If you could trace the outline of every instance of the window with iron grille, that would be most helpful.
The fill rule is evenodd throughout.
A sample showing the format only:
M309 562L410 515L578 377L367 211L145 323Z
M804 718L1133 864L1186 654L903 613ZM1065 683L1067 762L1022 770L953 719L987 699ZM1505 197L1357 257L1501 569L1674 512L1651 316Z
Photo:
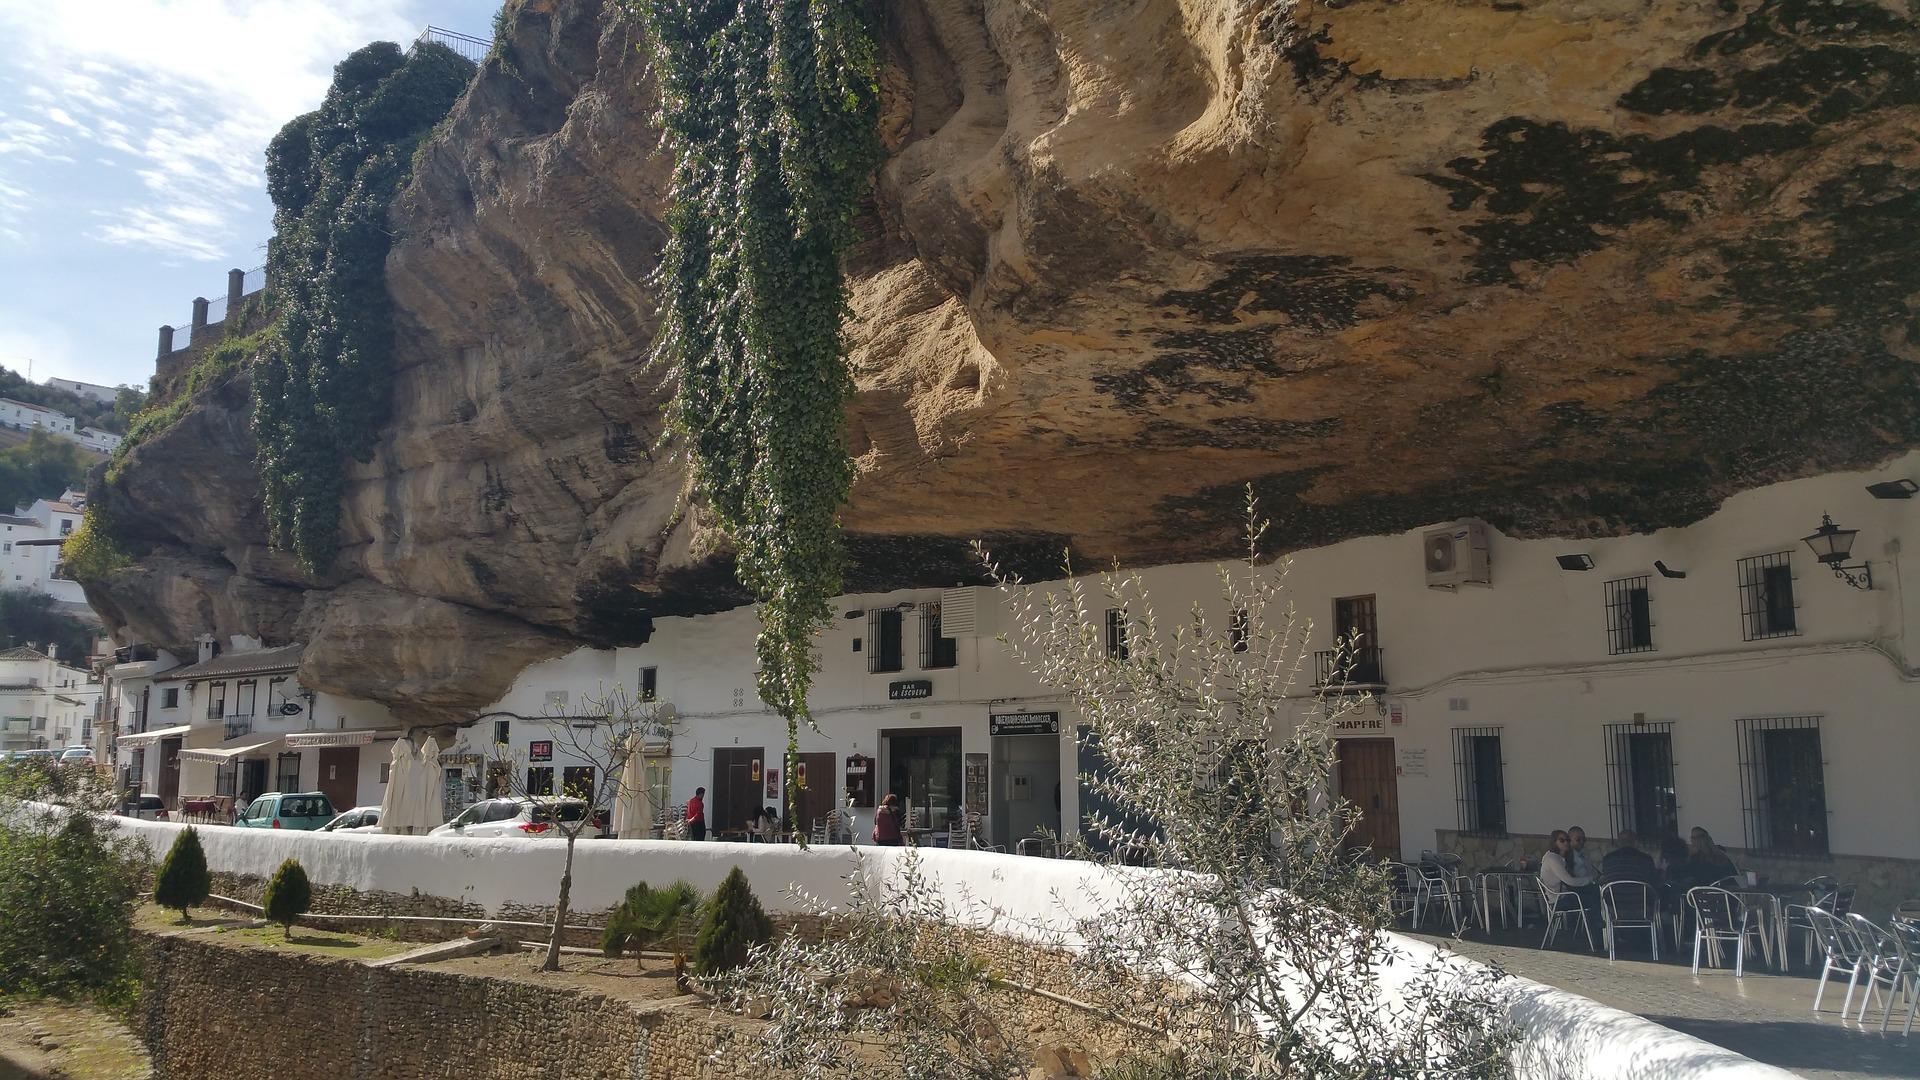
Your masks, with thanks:
M1753 850L1784 854L1823 855L1828 853L1828 814L1824 791L1824 766L1819 715L1735 720L1736 726L1747 846Z
M957 640L943 634L941 604L928 602L921 607L921 660L920 665L922 669L942 669L957 667Z
M1654 648L1650 610L1650 578L1646 575L1605 582L1605 591L1607 608L1609 653L1613 655L1650 650Z
M872 610L869 617L869 672L874 673L900 672L903 668L902 613L895 609Z
M129 782L135 794L140 794L145 785L144 772L145 749L141 748L132 750L129 767Z
M1793 636L1799 633L1796 616L1790 550L1740 559L1737 564L1741 598L1743 639L1748 641L1783 636Z
M1628 828L1647 838L1678 834L1677 801L1673 756L1671 723L1608 724L1604 729L1612 827L1615 835Z
M237 778L238 768L236 764L230 762L216 766L215 787L215 794L223 796L234 796L237 791Z
M1129 658L1130 644L1126 610L1122 608L1106 609L1105 617L1107 654L1110 658L1123 661Z
M178 707L179 701L179 692L178 688L167 688L162 691L162 703L161 707L170 709Z
M1484 836L1507 836L1507 821L1503 758L1500 727L1453 728L1459 832Z
M276 768L276 791L290 793L299 791L299 769L301 755L295 751L277 755Z
M209 695L206 714L206 719L222 719L225 714L226 683L210 683L209 688Z

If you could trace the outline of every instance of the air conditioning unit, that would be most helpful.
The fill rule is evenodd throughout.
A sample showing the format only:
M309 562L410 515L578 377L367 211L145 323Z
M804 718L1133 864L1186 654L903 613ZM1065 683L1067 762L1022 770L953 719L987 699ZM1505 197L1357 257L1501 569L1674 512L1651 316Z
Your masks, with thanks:
M1427 585L1431 588L1455 589L1462 584L1490 585L1489 530L1484 523L1469 521L1445 528L1429 530L1423 534L1423 558Z

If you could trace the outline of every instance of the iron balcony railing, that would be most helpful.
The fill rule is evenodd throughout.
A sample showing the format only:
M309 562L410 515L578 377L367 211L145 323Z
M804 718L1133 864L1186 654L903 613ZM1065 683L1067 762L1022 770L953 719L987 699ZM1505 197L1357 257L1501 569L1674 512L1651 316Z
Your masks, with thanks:
M1385 686L1383 651L1377 648L1363 648L1319 651L1315 653L1316 679L1315 688L1366 690Z
M251 734L253 729L253 717L249 715L230 715L225 718L225 738L229 740Z

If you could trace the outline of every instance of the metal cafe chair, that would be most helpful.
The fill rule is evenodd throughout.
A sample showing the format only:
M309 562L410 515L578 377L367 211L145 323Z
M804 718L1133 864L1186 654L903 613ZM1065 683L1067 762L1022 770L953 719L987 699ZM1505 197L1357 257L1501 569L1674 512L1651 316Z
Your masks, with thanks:
M1746 943L1749 937L1760 943L1764 954L1766 947L1765 936L1755 914L1740 897L1724 889L1713 886L1701 886L1688 890L1687 903L1694 913L1695 923L1693 974L1699 974L1702 945L1707 945L1710 963L1719 966L1721 942L1733 942L1736 947L1736 978L1743 978Z
M1858 973L1865 960L1864 948L1856 930L1845 921L1818 907L1812 907L1806 911L1822 950L1822 969L1812 1009L1818 1013L1828 979L1835 973L1846 973L1849 977L1849 993L1842 1009L1843 1017L1849 1009L1853 990L1857 982Z
M1441 904L1445 905L1446 914L1452 924L1454 934L1460 934L1471 923L1474 906L1468 894L1465 881L1455 870L1435 863L1423 862L1417 869L1424 900L1423 906L1427 912L1432 912Z
M1894 997L1906 987L1910 973L1907 956L1901 941L1892 934L1858 913L1850 913L1846 919L1859 936L1864 960L1856 969L1857 974L1865 976L1865 991L1856 1019L1863 1023L1867 1009L1882 983L1887 986L1886 1014L1890 1015Z
M1908 1003L1908 1011L1903 1029L1903 1036L1910 1036L1916 1015L1920 1015L1920 922L1897 919L1890 921L1889 930L1896 949L1903 960L1905 983L1903 987ZM1883 1034L1887 1029L1894 1003L1894 994L1890 991L1881 1026Z
M1424 909L1424 892L1417 872L1410 864L1394 861L1386 861L1381 865L1392 875L1392 892L1389 899L1390 913L1396 921L1405 919L1410 928L1419 926Z
M1022 838L1016 845L1016 854L1023 856L1033 856L1049 858L1057 858L1057 848L1055 842L1050 838L1039 836Z
M1656 904L1651 887L1645 883L1636 881L1617 881L1601 885L1603 932L1610 962L1617 958L1618 933L1623 930L1643 930L1648 933L1653 961L1659 961L1659 939L1661 935Z
M1586 935L1590 949L1594 949L1594 939L1590 918L1581 895L1569 889L1563 890L1556 894L1547 888L1546 882L1542 879L1539 884L1542 896L1547 899L1546 931L1540 948L1549 948L1562 921L1577 918Z

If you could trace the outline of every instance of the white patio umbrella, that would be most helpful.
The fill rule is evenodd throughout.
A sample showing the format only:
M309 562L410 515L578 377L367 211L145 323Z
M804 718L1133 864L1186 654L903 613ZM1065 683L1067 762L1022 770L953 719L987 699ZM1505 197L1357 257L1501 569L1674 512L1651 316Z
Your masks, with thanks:
M619 786L613 810L612 828L616 837L623 839L644 839L650 835L653 822L652 806L644 787L644 759L640 751L641 741L638 733L634 733L629 740L628 755L619 779Z
M416 760L410 740L404 736L395 739L391 752L387 786L382 798L380 823L382 832L390 834L401 834L407 831L407 818L412 783L416 769Z
M421 834L444 824L443 793L443 768L439 761L440 750L436 740L429 736L420 751L420 759L415 778L419 791L413 823Z

